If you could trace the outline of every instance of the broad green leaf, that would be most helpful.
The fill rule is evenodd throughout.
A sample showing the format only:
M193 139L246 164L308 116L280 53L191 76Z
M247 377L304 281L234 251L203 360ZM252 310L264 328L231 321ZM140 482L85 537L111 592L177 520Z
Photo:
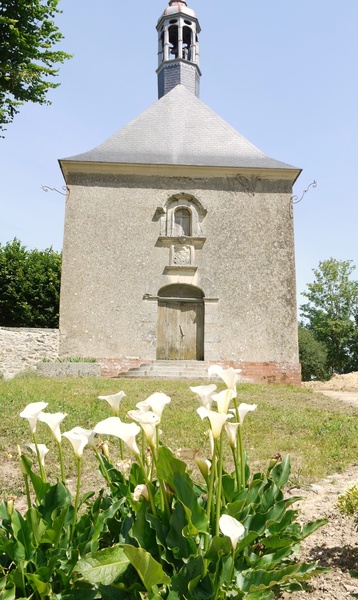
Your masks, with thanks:
M33 541L32 543L33 538L31 530L26 520L21 516L19 512L15 510L11 516L12 530L14 538L18 541L15 547L15 555L18 560L29 560L32 558L34 550Z
M53 519L51 525L45 532L42 539L42 543L49 543L53 545L53 547L57 547L62 536L64 532L64 528L67 515L68 511L70 507L66 506L60 513L57 517Z
M270 590L262 590L264 591L249 593L245 595L245 600L272 600L275 598L275 594Z
M290 460L290 456L286 455L283 459L281 463L279 463L271 470L270 475L276 484L278 488L280 488L287 483L291 471Z
M188 522L187 528L189 533L195 535L199 532L207 533L209 528L208 518L203 508L199 505L197 497L191 485L191 481L176 473L173 478L173 488L177 494L177 498L181 501L187 516Z
M188 524L186 513L182 504L178 503L177 504L174 511L170 519L170 528L166 540L168 547L172 550L175 557L179 559L186 559L197 553L197 546L194 540L190 537L185 537L183 533Z
M34 540L34 546L38 546L46 530L46 523L41 519L41 515L35 507L31 507L27 512L25 516L31 530L33 534Z
M188 585L188 597L192 600L208 600L214 598L215 592L213 582L208 574L204 576L199 575L191 580Z
M127 557L122 546L118 544L117 545L87 555L78 561L74 570L80 572L83 577L92 584L98 584L109 585L115 581L127 568L130 561Z
M12 586L12 587L3 591L1 596L1 600L15 600L16 596L16 590L15 586Z
M48 583L44 582L38 577L37 573L32 574L27 572L26 575L27 580L30 582L31 586L40 596L41 597L48 596L49 592L51 591L51 587Z
M238 573L236 578L240 588L241 589L246 592L253 592L271 588L277 585L281 585L295 580L297 581L309 579L314 575L327 571L328 570L317 567L317 563L306 564L304 563L297 563L295 564L291 564L285 567L272 570L252 569Z
M71 504L72 498L70 493L68 489L60 482L56 484L51 486L43 497L39 509L43 518L49 523L52 523L53 517L53 513L58 509L62 509L70 504Z
M329 522L328 519L321 519L310 523L306 524L302 527L302 534L300 538L300 539L304 539L308 536L310 535L319 528L323 526Z
M222 484L224 493L226 500L226 502L231 502L235 496L236 478L227 474L223 474L222 479Z
M144 548L145 550L150 551L152 555L158 553L158 547L156 543L156 539L155 532L146 518L147 508L147 503L143 501L140 506L136 514L136 518L131 530L131 534L137 541L140 547Z
M201 555L195 557L191 557L187 563L185 563L178 573L172 576L171 580L172 584L172 590L178 594L179 598L187 598L187 593L189 586L190 582L194 580L196 581L203 577L204 571L204 563L203 559Z
M255 531L251 531L239 541L235 552L236 556L241 552L248 546L254 542L259 536L259 534Z
M153 559L151 555L143 549L128 545L123 545L122 547L125 554L139 575L147 591L150 591L154 585L165 584L170 584L170 579L163 570L161 565Z
M43 481L42 478L35 474L32 469L32 461L26 456L22 454L20 457L21 466L23 471L27 474L30 479L34 489L36 497L40 502L46 493L50 487L49 483Z
M142 469L138 463L134 462L132 465L130 473L129 480L134 489L137 485L141 484L145 484L145 481Z
M211 541L207 552L206 553L204 558L209 560L215 563L219 561L222 556L228 555L232 553L232 545L230 539L226 536L221 537L217 536L214 536Z
M158 478L166 482L170 487L174 489L174 483L173 481L174 475L179 475L183 477L186 472L186 464L173 456L171 452L168 448L164 446L160 446L158 454L157 465L157 472Z

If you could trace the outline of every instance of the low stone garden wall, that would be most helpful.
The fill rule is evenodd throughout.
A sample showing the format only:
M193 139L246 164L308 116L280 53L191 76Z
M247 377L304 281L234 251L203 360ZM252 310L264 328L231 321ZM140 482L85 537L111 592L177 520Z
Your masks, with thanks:
M59 329L16 328L0 327L0 376L8 380L18 373L27 369L35 368L36 364L44 360L54 361L58 358L59 352Z

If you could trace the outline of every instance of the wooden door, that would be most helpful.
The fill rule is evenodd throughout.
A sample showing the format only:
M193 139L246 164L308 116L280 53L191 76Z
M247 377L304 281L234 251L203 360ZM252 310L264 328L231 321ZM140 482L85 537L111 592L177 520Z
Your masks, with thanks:
M157 349L157 359L166 360L203 360L204 322L203 318L204 314L202 302L182 301L178 299L170 301L159 300L158 305L158 326Z

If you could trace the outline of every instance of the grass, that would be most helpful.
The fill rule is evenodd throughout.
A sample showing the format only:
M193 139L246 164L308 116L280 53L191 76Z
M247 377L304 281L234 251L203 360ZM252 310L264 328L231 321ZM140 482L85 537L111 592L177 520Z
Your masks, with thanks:
M199 403L188 387L199 383L187 381L119 380L113 379L48 379L29 377L8 381L0 380L0 494L3 498L10 494L17 496L24 492L17 456L17 443L23 448L32 441L28 421L17 416L29 402L48 401L47 412L68 412L60 430L65 431L77 425L92 429L97 422L111 415L108 403L96 399L100 395L107 395L123 390L128 396L122 401L121 417L124 421L127 411L156 391L163 391L172 398L172 403L164 410L161 428L163 432L161 440L173 450L184 447L201 451L203 456L208 456L207 425L195 414ZM282 455L290 454L292 466L292 485L304 485L333 473L342 471L348 466L357 462L358 451L358 427L357 410L341 402L336 402L320 394L307 389L286 387L243 384L238 387L239 402L256 403L258 410L247 415L244 425L243 434L251 468L255 470L266 466L270 457L278 453ZM47 445L51 449L46 458L46 467L49 478L59 477L56 446L53 442L49 428L40 422L37 429L38 441ZM85 477L90 488L100 485L97 475L97 468L89 450L84 463ZM64 438L63 443L66 458L67 474L71 478L75 471L73 454L68 441ZM118 449L116 440L110 439L110 447L113 459Z

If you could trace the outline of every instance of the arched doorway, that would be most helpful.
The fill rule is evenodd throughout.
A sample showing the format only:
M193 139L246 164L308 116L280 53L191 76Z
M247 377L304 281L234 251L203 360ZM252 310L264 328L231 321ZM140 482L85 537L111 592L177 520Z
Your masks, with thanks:
M158 315L157 338L157 360L204 360L204 294L200 289L193 286L176 284L161 288L158 294Z

